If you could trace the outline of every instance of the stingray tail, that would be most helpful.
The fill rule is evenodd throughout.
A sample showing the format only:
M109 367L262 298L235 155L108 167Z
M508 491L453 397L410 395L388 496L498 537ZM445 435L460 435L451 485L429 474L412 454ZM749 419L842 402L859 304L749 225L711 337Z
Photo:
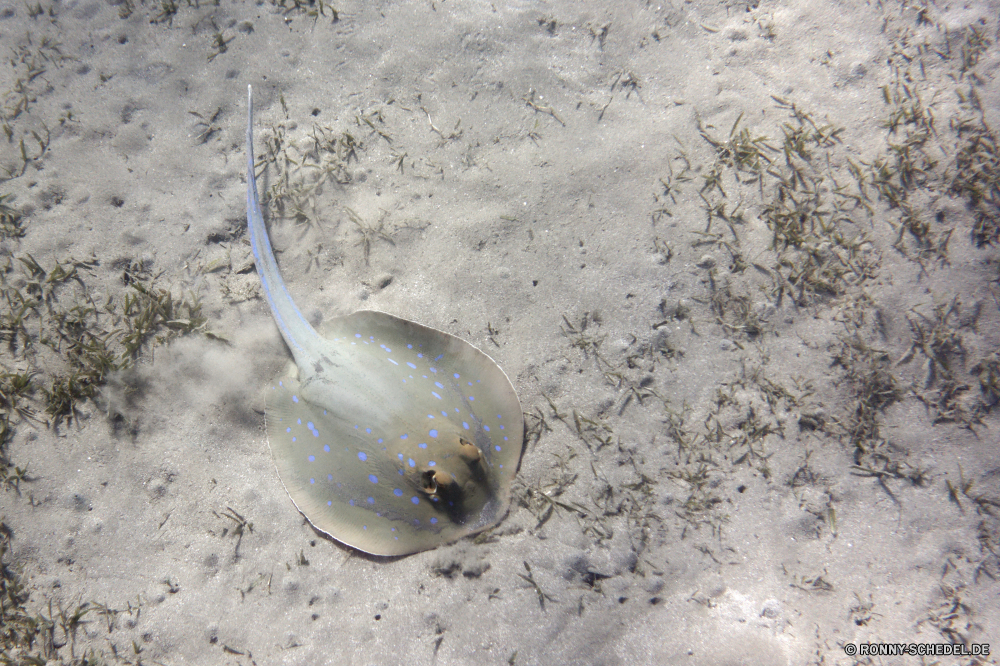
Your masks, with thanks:
M304 354L309 337L319 337L316 331L302 315L292 299L280 274L260 208L255 175L253 144L253 108L252 87L248 85L248 119L246 135L247 151L247 221L254 258L264 292L282 336L298 362L300 355Z

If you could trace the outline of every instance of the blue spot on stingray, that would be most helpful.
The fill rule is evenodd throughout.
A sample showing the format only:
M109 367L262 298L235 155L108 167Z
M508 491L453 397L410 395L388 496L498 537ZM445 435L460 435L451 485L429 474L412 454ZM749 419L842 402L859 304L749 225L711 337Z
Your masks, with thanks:
M404 475L404 473L403 469L399 469L398 472L399 475Z
M412 369L416 369L416 365L410 362L407 362L406 365L408 366Z
M294 444L297 440L297 438L295 437L294 438L293 436L292 441Z
M368 496L367 501L369 504L374 504L375 501L373 497L369 497Z
M468 400L471 402L472 402L476 399L472 396L469 396Z
M358 458L362 461L366 461L367 459L367 455L365 452L359 451L358 454Z
M425 443L421 443L417 446L422 449L426 449L427 448L427 444Z
M310 478L310 484L315 484L315 480L314 478Z
M400 489L396 488L393 492L395 496L400 497L402 497L403 493L404 492Z
M500 425L500 430L504 430L505 426L504 428L504 425Z
M329 453L330 449L329 445L324 445L324 451Z
M428 464L428 466L432 467L436 465L436 462L434 461L429 461Z
M435 374L437 373L437 369L432 367L428 369L430 370L430 372ZM439 359L434 359L437 360ZM440 358L439 356L438 358Z
M461 376L457 373L456 373L452 376L456 379L459 379L460 377Z
M501 451L501 447L498 445L496 445L495 448L496 451Z
M485 431L488 432L490 432L490 430L489 426L483 426Z
M416 505L420 504L419 503L419 498L416 496L415 496L411 498L411 502Z
M327 502L328 506L332 506L332 501L329 501Z
M355 336L356 338L360 338L362 337L360 333L356 333Z
M464 429L468 430L469 428L469 427L468 423L463 421L462 426L463 424Z
M299 401L298 396L293 395L292 398L292 399L294 403L298 403Z
M441 389L445 388L444 387L443 384L439 382L435 382L435 386L436 386Z
M300 425L301 425L301 419L297 419L297 424Z
M369 481L373 483L373 484L377 484L378 482L378 478L374 475L369 475Z
M383 444L383 439L381 438L380 437L377 441L377 443L381 444L382 442Z
M431 419L435 418L435 416L431 414L428 414L428 418Z
M408 434L404 434L399 438L402 440L404 440L408 438Z
M402 453L400 453L396 456L401 460L403 460L404 456Z
M443 411L441 412L442 416L447 418L447 412Z
M436 438L438 435L438 431L435 429L433 429L429 431L429 435L432 437Z
M414 519L413 523L415 526L419 526L420 523L418 519Z
M432 395L440 400L442 397L437 393L432 391Z
M399 365L396 361L390 358L387 360L395 365Z
M355 502L352 498L352 500L349 500L349 505L353 507L354 505L355 507Z
M315 428L314 423L310 421L310 422L307 423L307 428L311 430L312 430Z
M435 517L433 517L429 519L431 524L436 524L438 521L439 520Z
M315 460L315 456L311 455L308 457L309 462L314 462Z
M508 437L506 436L503 437L504 441L508 441Z
M289 427L287 428L286 429L286 433L290 433L291 432L291 428Z
M328 474L328 481L332 481L333 479L333 478L332 474Z
M408 460L408 464L410 467L414 467L415 465L415 461L411 458L409 459Z
M423 354L422 353L418 353L417 356L419 358L423 358Z

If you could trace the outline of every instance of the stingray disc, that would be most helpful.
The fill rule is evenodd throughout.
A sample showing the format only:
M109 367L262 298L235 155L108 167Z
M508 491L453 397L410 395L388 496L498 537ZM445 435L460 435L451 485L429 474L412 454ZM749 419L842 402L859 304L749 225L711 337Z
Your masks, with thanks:
M523 447L523 417L517 395L503 371L483 352L457 337L381 312L363 311L329 321L312 356L317 359L304 383L293 377L279 377L267 391L266 420L268 440L280 477L293 502L315 528L352 547L375 555L401 555L429 549L477 532L498 523L508 511L512 485Z

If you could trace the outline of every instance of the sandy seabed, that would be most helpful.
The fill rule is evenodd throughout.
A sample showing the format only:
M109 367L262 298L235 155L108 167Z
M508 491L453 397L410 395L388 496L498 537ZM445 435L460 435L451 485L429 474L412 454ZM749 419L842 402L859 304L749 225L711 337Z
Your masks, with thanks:
M861 653L870 642L1000 647L1000 421L1000 291L998 275L1000 81L997 2L476 2L472 1L155 3L41 0L0 7L2 286L3 530L3 663L221 664L996 664L995 655L874 657ZM295 509L276 474L264 434L261 389L290 359L261 294L245 231L245 96L254 87L261 190L281 270L298 304L313 321L374 308L455 334L489 353L511 378L526 416L527 436L511 510L497 529L400 560L372 559L319 536Z

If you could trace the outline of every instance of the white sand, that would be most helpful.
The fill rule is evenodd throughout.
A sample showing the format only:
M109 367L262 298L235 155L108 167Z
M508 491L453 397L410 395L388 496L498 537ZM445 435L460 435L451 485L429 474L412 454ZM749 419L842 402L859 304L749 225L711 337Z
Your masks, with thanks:
M999 52L994 45L959 79L969 25L997 42L997 2L927 7L926 23L896 3L728 2L499 2L458 1L338 2L338 22L242 1L180 8L171 23L151 23L160 7L140 4L126 20L108 1L41 2L56 18L16 3L0 17L2 50L54 38L71 61L47 64L28 111L12 121L13 139L0 145L0 167L21 170L20 137L32 158L39 152L30 130L52 132L46 152L0 189L24 213L25 237L2 240L3 256L32 254L44 267L70 257L101 262L81 275L91 293L124 297L120 259L149 261L158 286L200 296L212 331L230 340L229 346L195 334L145 352L135 371L118 378L68 428L21 422L6 451L13 464L28 465L30 481L0 494L1 512L35 612L92 601L120 611L111 621L89 613L72 646L77 656L92 648L110 663L205 664L918 664L918 657L854 661L844 643L1000 643L998 479L997 410L981 414L981 423L940 422L925 403L941 389L940 373L926 388L928 361L920 349L904 364L915 322L933 322L935 306L960 299L961 309L945 320L963 344L949 359L967 415L984 399L972 368L1000 346L996 248L971 242L972 213L943 183L957 140L948 120L965 115L955 95L974 79L989 127L1000 126ZM277 478L264 436L258 391L290 357L249 274L218 267L228 252L236 269L246 265L244 99L248 82L256 93L258 156L276 125L301 142L315 122L361 141L349 185L328 184L315 196L317 226L272 219L279 264L300 308L321 318L375 308L459 335L489 353L510 376L533 426L542 414L548 427L526 446L512 511L486 544L468 540L390 562L367 558L315 534L296 511ZM848 167L889 154L882 86L891 85L893 49L907 55L924 105L933 108L945 157L909 200L939 239L951 229L945 261L928 255L921 266L892 247L900 212L873 198L874 216L856 210L842 229L871 239L858 251L873 271L835 296L818 293L798 304L773 290L778 261L763 214L774 179L738 185L730 168L708 199L744 214L735 227L745 271L733 266L734 234L717 218L707 239L702 186L716 155L697 127L725 142L735 120L777 148L789 116L772 95L843 129L826 170L856 193ZM855 386L835 359L855 330L869 346L886 351L900 398L876 414L880 479L858 473L849 427L856 408ZM345 207L390 233L394 244L374 238L368 265ZM682 173L682 149L692 170L672 202L659 180ZM0 89L9 90L26 66L0 65ZM742 302L762 332L750 336L733 313ZM722 320L711 306L713 286L732 295ZM227 506L253 523L238 542ZM564 317L589 324L583 337L563 334ZM110 407L135 425L115 430L105 414ZM600 339L600 360L571 343ZM767 403L766 379L792 395ZM216 29L228 50L209 60ZM582 512L548 508L543 493ZM26 367L5 348L4 368ZM644 398L626 403L629 381Z

